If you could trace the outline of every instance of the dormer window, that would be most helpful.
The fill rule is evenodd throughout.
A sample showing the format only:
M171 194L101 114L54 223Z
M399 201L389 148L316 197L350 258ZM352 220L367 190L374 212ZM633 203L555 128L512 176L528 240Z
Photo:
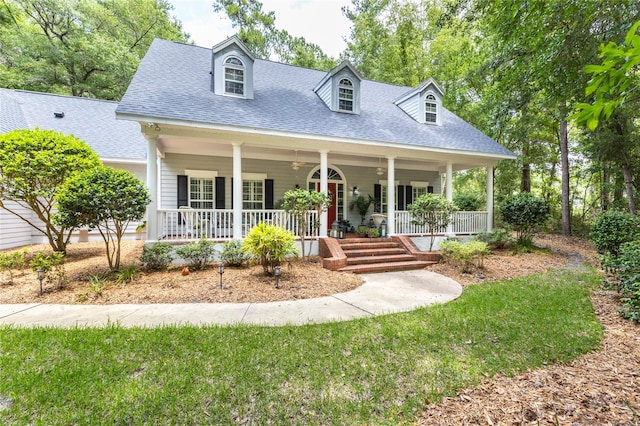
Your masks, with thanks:
M353 83L348 79L345 78L340 80L339 85L339 107L338 105L339 110L344 111L353 112L353 106L354 92Z
M244 96L244 84L245 68L243 62L239 59L235 57L230 57L225 60L224 76L225 82L225 94Z
M428 94L425 99L425 123L430 123L437 124L437 102L435 96L431 94Z

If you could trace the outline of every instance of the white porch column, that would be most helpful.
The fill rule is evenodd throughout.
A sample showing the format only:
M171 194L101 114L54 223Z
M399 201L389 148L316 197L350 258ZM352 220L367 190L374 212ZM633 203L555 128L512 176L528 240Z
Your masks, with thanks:
M453 165L451 162L447 162L446 167L446 200L450 202L454 201L453 200ZM447 235L453 235L453 225L450 220L450 222L447 227L446 231Z
M328 189L328 150L320 150L320 192L327 193ZM326 211L319 216L320 224L319 237L327 237L328 219L328 212Z
M147 186L151 200L151 202L147 207L147 222L146 231L148 241L157 241L158 237L158 172L157 149L157 136L146 136L147 142L147 161L146 180Z
M388 176L387 189L387 220L386 218L387 226L387 235L396 235L395 224L395 213L396 209L395 200L395 194L396 190L395 185L395 157L387 157L387 172Z
M494 207L494 167L487 167L486 170L487 175L486 177L487 185L486 189L487 193L487 200L486 207L488 215L487 218L487 232L491 232L493 227Z
M233 203L232 207L233 211L233 239L241 239L243 236L242 211L243 201L242 187L243 189L242 174L242 156L241 143L233 143L233 185L232 189L233 197Z
M452 177L453 171L453 165L450 161L446 165L446 200L450 202L452 202L453 198L453 181Z

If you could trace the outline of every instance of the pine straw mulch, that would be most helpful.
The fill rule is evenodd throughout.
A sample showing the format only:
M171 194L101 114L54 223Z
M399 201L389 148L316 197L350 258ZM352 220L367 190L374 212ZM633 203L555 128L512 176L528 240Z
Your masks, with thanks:
M221 288L217 265L204 270L191 270L188 275L183 275L183 267L172 267L166 271L146 271L139 269L132 281L121 283L114 274L109 275L103 242L87 243L75 243L68 246L65 267L67 282L63 288L45 281L43 297L38 297L39 286L35 273L28 269L23 270L14 275L13 283L9 282L9 274L0 272L0 303L88 304L163 303L220 303L267 302L321 297L354 289L362 284L362 279L357 275L333 272L322 268L320 259L314 258L309 261L296 260L283 264L278 289L274 277L264 276L261 266L241 267L224 267ZM141 266L139 260L142 250L142 241L122 241L122 266L131 265ZM89 276L106 277L99 289L91 285ZM28 257L40 250L51 251L46 245L35 245L28 248Z
M599 320L605 329L600 351L584 355L567 365L555 365L523 373L513 377L499 376L491 378L472 388L460 390L455 398L446 398L443 402L427 404L416 425L501 425L568 425L575 426L598 425L640 425L640 333L640 325L623 319L616 311L620 306L618 294L612 291L599 290L592 295L591 300ZM571 254L568 267L576 267L584 260L597 266L598 256L589 243L578 239L556 236L546 236L536 240L536 245L552 247L557 252ZM467 282L479 282L477 277L469 276Z

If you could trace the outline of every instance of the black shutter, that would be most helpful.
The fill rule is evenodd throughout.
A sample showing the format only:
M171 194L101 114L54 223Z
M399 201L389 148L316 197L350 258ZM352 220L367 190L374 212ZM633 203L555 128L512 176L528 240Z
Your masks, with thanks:
M405 189L404 185L398 185L397 188L397 199L398 201L396 209L401 211L406 209L405 201Z
M188 206L188 176L184 175L177 175L177 207Z
M274 209L274 180L272 179L265 179L264 183L265 187L265 209L269 210Z
M234 200L234 189L233 176L231 179L231 207L233 210L234 206L233 204Z
M374 197L375 201L374 208L374 212L381 212L381 206L382 186L379 184L374 184Z
M428 186L427 189L427 193L434 193L434 187L432 186Z
M413 189L411 185L407 185L406 187L405 185L405 196L406 206L407 206L413 203L413 193L412 189Z
M216 209L225 209L225 177L215 177L215 201Z

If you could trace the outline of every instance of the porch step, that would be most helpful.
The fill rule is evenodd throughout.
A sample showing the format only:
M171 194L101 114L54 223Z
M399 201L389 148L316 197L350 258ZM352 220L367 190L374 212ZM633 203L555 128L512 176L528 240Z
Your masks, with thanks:
M389 256L393 255L406 254L407 252L405 249L397 247L398 248L362 248L347 250L343 250L347 258L352 257L379 256Z
M346 265L339 269L339 271L357 273L367 273L405 270L422 269L434 263L427 261L419 261L415 255L409 252L402 242L394 239L386 238L347 238L349 239L337 240L346 258Z
M413 261L393 262L389 262L370 264L349 265L337 270L344 272L348 272L361 274L362 273L385 272L405 270L409 270L422 269L436 262L420 261L415 260Z
M352 257L347 256L347 265L367 264L380 263L398 262L405 261L411 261L416 260L414 255L409 254L404 254L386 255L380 256L372 255L368 256Z

